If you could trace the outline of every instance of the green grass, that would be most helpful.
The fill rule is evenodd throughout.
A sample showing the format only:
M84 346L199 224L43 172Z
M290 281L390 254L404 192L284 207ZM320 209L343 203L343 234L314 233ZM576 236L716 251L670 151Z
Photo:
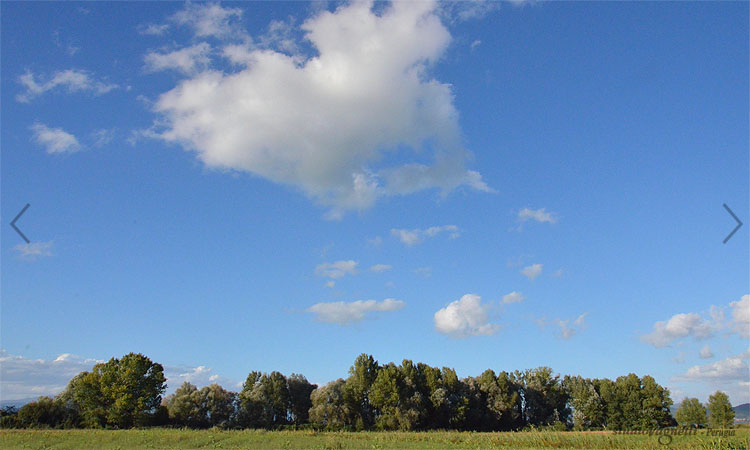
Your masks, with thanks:
M741 449L750 450L750 429L734 430L736 435L727 437L715 437L702 434L694 436L673 436L669 445L661 445L656 435L617 435L607 432L525 432L483 433L439 431L425 432L337 432L244 430L239 431L157 429L137 430L0 430L0 448L5 449L149 449L384 449L530 449L650 449L671 450L685 449L720 450Z

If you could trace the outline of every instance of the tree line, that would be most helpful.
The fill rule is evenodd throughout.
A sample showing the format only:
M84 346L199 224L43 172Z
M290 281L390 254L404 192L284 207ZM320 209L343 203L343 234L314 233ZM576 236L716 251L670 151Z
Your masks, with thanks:
M240 392L230 392L216 383L200 389L187 381L171 395L163 397L166 387L163 366L140 354L131 353L119 359L113 358L75 376L63 392L53 398L43 397L18 409L8 408L0 412L0 428L48 427L53 428L124 428L158 426L280 429L287 427L305 427L330 430L416 430L449 429L472 431L504 431L528 429L579 430L649 430L679 425L728 427L733 423L734 414L726 394L718 392L709 399L709 419L698 399L685 399L676 413L677 420L669 413L672 402L669 392L648 375L641 378L632 373L614 380L555 375L549 367L510 372L487 370L478 376L460 379L453 368L439 368L406 360L399 364L379 364L371 355L361 354L355 360L346 379L341 378L319 387L298 374L284 375L276 371L270 373L250 372ZM696 401L704 415L696 409Z

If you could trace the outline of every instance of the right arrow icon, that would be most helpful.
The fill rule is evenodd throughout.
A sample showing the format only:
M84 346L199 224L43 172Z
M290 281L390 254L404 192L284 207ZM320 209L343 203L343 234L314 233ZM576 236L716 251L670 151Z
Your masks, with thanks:
M740 220L725 203L723 206L728 212L737 222L738 224L724 240L722 244L726 244L727 242L736 232L743 224Z

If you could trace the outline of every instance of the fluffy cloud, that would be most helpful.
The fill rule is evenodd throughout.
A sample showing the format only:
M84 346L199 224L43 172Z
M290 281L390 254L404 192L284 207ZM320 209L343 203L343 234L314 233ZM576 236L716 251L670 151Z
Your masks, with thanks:
M4 400L13 400L33 398L45 395L53 396L64 390L71 378L83 371L90 371L94 365L105 361L80 356L67 353L61 354L53 360L31 359L22 356L10 354L4 350L0 350L0 397ZM240 385L233 380L222 377L214 373L212 369L204 366L193 367L164 365L164 371L169 391L173 391L185 381L201 386L213 383L218 383L235 389Z
M733 323L733 329L744 338L750 338L750 295L746 294L738 301L732 302L730 304Z
M711 350L709 345L705 345L700 351L699 353L699 357L703 359L709 359L714 357L714 355L712 351Z
M25 87L26 91L16 96L17 101L25 103L46 92L58 88L64 88L69 92L89 92L95 95L101 95L117 88L117 84L109 84L99 81L94 80L88 72L80 70L70 69L68 70L55 72L46 82L37 81L36 76L31 72L27 72L18 79L19 83Z
M90 370L96 363L103 362L66 353L59 355L55 360L31 359L17 355L10 354L4 350L0 350L0 397L4 400L12 400L38 397L44 395L55 395L63 390L72 377L85 370Z
M545 208L534 210L528 208L524 208L519 211L518 216L518 221L525 222L529 220L534 220L541 223L556 223L557 219L556 215L545 211Z
M33 261L44 257L53 256L52 251L53 241L47 242L34 242L19 244L13 247L13 248L23 260Z
M237 21L242 17L243 11L239 8L228 8L222 7L219 3L199 2L193 3L187 2L183 10L178 11L170 18L174 23L191 28L195 36L203 38L207 37L224 38L235 36L242 33L238 27Z
M525 299L522 293L514 291L510 293L503 296L502 298L502 302L506 304L509 304L521 302Z
M470 154L463 146L450 86L429 77L426 69L443 55L452 38L435 11L434 2L395 2L376 15L370 2L355 2L339 7L335 12L323 11L303 23L300 28L317 54L306 59L248 45L226 46L223 54L242 69L228 73L212 70L202 72L160 96L154 107L160 118L154 132L164 141L176 143L198 154L198 158L209 167L250 172L273 181L295 187L322 204L330 207L329 217L338 218L346 211L370 208L380 196L407 194L426 189L439 189L444 195L463 185L482 191L491 191L478 173L465 168ZM199 37L227 33L227 20L240 14L211 4L199 14L192 5L175 19L180 23L191 24Z
M435 329L440 333L449 335L458 338L481 335L491 335L499 331L500 325L489 323L489 315L488 306L481 303L481 297L473 294L466 294L460 299L451 303L434 314L434 319Z
M652 332L641 337L643 341L648 343L655 347L664 347L669 346L675 340L691 336L697 339L704 339L710 337L715 330L715 327L710 321L706 320L696 313L681 313L673 316L667 321L660 321L655 323Z
M460 231L458 227L454 225L447 225L443 226L435 226L424 229L391 229L391 235L398 238L402 243L408 246L412 246L422 242L427 238L434 237L443 232L448 233L450 239L454 239L460 236Z
M683 380L690 381L706 380L711 381L735 381L739 382L743 381L747 381L750 370L747 363L748 356L748 352L701 366L695 366L688 369L687 372L678 378Z
M370 271L378 273L380 273L391 270L392 266L384 264L377 264L370 267Z
M170 52L164 53L150 52L146 54L144 58L146 66L145 69L149 72L156 72L166 70L176 70L186 74L191 74L206 67L210 62L210 56L211 48L209 44L203 42L194 45Z
M63 153L70 153L78 151L81 147L76 137L60 128L52 128L40 123L35 123L30 128L34 135L33 138L35 142L45 147L48 154Z
M529 280L534 281L542 273L542 269L543 265L538 263L534 264L524 267L520 272L520 273L527 277Z
M313 313L318 321L329 323L336 323L340 325L345 325L363 320L367 314L377 312L390 312L400 310L405 306L405 302L393 299L386 299L381 302L373 300L346 302L317 303L306 310L308 312Z
M352 275L357 273L356 267L359 264L355 261L351 260L346 261L342 260L331 263L322 263L315 267L315 274L322 277L326 277L335 279L339 279L348 274Z

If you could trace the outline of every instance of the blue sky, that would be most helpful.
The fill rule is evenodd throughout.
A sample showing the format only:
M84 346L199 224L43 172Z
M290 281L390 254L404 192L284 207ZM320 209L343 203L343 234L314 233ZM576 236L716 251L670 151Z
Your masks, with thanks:
M367 352L383 363L406 358L456 369L460 376L549 365L558 373L612 378L632 372L652 376L671 389L673 400L725 390L734 404L749 401L750 290L747 225L722 245L735 223L722 206L725 202L744 223L750 220L749 175L748 3L620 2L339 4L280 2L226 3L7 3L2 3L2 165L1 398L14 399L58 392L72 375L110 357L138 351L165 365L171 390L186 379L200 385L216 381L233 390L253 370L303 373L316 384L343 377L357 354ZM16 224L32 242L27 245L8 224L27 203L31 205Z

